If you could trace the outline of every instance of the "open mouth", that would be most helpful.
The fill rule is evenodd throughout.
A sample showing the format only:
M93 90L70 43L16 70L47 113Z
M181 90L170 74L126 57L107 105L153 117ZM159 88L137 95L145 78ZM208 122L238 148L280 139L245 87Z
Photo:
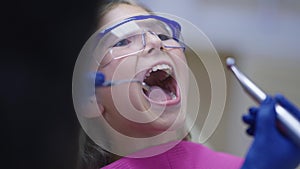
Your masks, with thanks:
M173 71L172 67L166 64L159 64L149 69L144 78L143 82L147 84L150 88L150 90L146 90L144 89L143 91L146 96L150 101L155 102L159 104L168 104L175 103L179 101L179 92L178 87Z

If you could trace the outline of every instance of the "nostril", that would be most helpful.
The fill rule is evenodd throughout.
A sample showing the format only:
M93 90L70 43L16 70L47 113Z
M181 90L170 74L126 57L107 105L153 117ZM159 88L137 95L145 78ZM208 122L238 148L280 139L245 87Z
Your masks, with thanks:
M148 53L151 53L154 49L155 48L150 48L152 49L148 50Z

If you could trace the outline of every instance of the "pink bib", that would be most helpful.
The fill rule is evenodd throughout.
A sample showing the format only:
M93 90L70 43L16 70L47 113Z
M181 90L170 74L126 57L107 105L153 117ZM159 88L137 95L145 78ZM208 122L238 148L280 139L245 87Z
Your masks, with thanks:
M200 144L190 142L183 141L171 149L161 154L152 157L142 158L129 158L125 157L107 166L103 167L103 169L239 169L242 165L244 160L242 158L227 154L213 151L210 149Z

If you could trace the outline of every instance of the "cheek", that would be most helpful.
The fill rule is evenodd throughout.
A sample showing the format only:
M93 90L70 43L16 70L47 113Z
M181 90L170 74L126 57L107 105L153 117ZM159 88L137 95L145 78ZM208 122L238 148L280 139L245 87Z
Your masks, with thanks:
M182 63L186 64L187 62L185 54L181 49L179 51L179 49L177 50L172 50L168 53L174 58L176 59L174 59L176 63L177 61L177 63L180 62L180 64L184 64Z
M170 53L171 54L173 59L172 59L175 64L176 64L178 72L176 73L184 74L188 74L189 67L188 66L186 58L185 53L180 50L181 51L177 50L175 50Z
M184 93L188 90L189 78L189 72L190 70L188 65L187 62L185 54L181 51L177 51L173 53L173 56L175 56L173 60L176 66L175 70L175 74L178 76L176 78L181 90L183 91L180 91Z
M108 65L106 67L98 69L98 71L102 72L105 76L105 81L110 80L112 79L113 73L115 68L112 67L114 66Z
M118 59L112 60L108 65L98 70L104 73L107 78L107 80L109 76L109 80L117 80L124 79L133 78L135 70L136 62L136 58L134 57L126 57L128 58Z
M110 88L106 87L102 88L97 88L95 92L97 100L97 104L100 105L104 106L106 110L113 106L113 103L111 95Z

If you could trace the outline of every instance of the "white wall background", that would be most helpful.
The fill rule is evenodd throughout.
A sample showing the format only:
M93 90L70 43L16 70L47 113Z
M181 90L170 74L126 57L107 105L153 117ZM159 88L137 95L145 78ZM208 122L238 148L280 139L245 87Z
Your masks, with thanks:
M260 86L268 92L272 94L280 92L284 94L298 105L300 105L300 33L300 1L294 0L223 0L221 1L213 0L142 0L140 1L154 11L159 12L166 12L187 19L201 29L210 39L214 45L223 61L227 55L232 55L236 57L239 68ZM246 127L241 121L241 115L247 112L248 107L255 104L243 91L232 75L228 73L228 97L225 111L220 124L216 131L206 144L218 151L223 151L237 155L244 156L250 144L252 139L244 133Z

